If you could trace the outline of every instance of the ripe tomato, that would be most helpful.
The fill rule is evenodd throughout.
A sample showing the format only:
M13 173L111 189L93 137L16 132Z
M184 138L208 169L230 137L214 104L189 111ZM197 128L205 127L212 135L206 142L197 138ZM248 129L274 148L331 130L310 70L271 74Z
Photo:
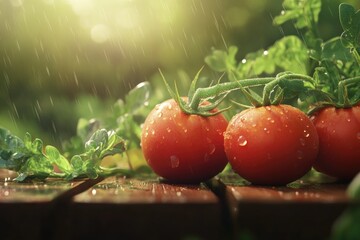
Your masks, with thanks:
M310 170L316 158L318 151L318 136L315 127L307 116L298 109L288 105L273 105L271 106L261 107L248 109L234 116L230 121L224 136L225 151L229 161L234 171L247 180L255 184L274 185L283 185L293 181L301 177Z
M343 109L332 107L324 108L318 112L311 118L318 132L320 145L319 146L319 155L314 167L317 170L328 175L342 179L349 180L355 176L360 170L360 106L353 106L355 107Z
M164 102L156 106L147 117L144 123L141 140L142 148L146 161L156 174L172 182L191 183L196 183L207 180L211 178L223 170L227 163L227 159L224 151L223 142L223 133L226 129L228 122L221 114L209 117L203 117L196 115L189 115L184 113L173 99Z

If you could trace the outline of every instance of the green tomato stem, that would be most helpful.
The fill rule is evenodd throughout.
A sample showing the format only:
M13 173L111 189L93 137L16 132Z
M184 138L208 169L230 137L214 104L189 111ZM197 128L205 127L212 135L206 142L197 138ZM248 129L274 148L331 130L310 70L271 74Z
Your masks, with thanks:
M360 55L357 50L356 48L353 48L351 52L355 59L358 65L360 66Z
M194 110L197 110L199 106L202 99L204 99L228 93L232 91L239 90L242 86L243 88L250 87L254 87L263 85L268 83L274 80L273 76L268 78L257 78L240 80L232 82L228 82L217 84L213 86L204 88L198 88L195 92L191 101L189 104L189 107Z

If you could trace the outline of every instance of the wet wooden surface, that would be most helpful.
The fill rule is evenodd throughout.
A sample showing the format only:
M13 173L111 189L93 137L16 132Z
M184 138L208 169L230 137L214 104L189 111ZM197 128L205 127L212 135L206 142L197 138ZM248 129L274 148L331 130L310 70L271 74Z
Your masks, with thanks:
M349 200L346 194L347 184L341 183L336 183L334 179L327 178L309 179L299 180L286 186L254 186L234 175L220 177L220 180L225 187L224 196L227 200L228 204L229 213L233 220L235 234L240 234L245 233L255 239L273 239L328 239L333 223L346 208L349 204Z
M128 179L120 177L111 177L97 184L88 190L74 197L73 202L69 209L70 228L65 239L78 239L82 236L86 235L104 238L111 238L117 234L124 239L184 239L192 237L199 237L202 239L220 239L223 233L221 210L220 202L215 195L204 184L196 185L179 185L160 182L158 178L132 179ZM76 231L71 229L71 226L82 226L77 228Z
M49 221L50 213L53 211L55 199L59 198L68 191L74 188L80 184L80 181L72 182L68 182L56 180L55 179L44 182L34 182L18 183L11 181L16 175L12 172L4 170L0 170L0 177L0 239L41 239L43 236L43 230Z
M0 210L2 214L0 221L0 229L1 239L62 239L82 239L86 238L117 239L238 239L248 235L256 239L326 239L334 222L350 203L346 193L346 184L336 183L332 180L307 179L298 181L284 187L252 186L234 174L222 175L206 183L195 185L182 185L166 183L153 176L146 176L134 178L113 177L105 179L87 180L67 182L54 179L43 182L16 183L10 180L15 176L11 173L0 171Z

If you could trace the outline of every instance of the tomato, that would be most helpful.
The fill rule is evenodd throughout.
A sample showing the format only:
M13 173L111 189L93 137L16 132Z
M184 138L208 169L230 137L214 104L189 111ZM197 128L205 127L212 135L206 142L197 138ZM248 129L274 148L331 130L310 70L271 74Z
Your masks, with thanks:
M352 179L360 170L360 106L353 106L355 107L342 109L341 108L329 107L323 109L316 113L312 118L314 124L318 132L320 145L319 148L319 155L317 160L314 165L314 168L319 171L328 175L346 180Z
M311 168L316 158L318 151L318 136L315 128L310 119L302 112L298 109L288 105L272 105L268 106L248 109L241 112L234 116L230 121L224 136L225 151L232 167L240 176L254 184L273 185L284 185L301 177L307 173Z
M156 106L147 117L144 123L141 140L142 148L144 156L148 164L156 174L172 182L187 183L196 183L207 180L216 175L223 170L227 163L227 159L224 151L223 142L223 133L226 129L228 122L221 113L210 117L203 117L196 115L189 115L184 113L173 99L164 102Z

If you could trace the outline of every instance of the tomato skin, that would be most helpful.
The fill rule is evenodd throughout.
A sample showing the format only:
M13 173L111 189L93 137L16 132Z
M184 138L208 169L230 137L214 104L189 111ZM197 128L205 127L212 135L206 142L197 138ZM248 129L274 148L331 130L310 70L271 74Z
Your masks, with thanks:
M269 185L284 185L298 179L307 173L311 168L316 158L318 151L318 136L315 128L310 119L300 110L288 105L270 105L272 106L261 107L248 109L237 114L230 121L224 136L225 151L232 167L240 176L254 184Z
M172 182L185 183L198 183L209 179L213 177L223 170L228 162L224 151L223 142L223 133L226 129L228 123L221 113L210 117L203 117L196 115L189 115L182 112L177 103L172 98L158 105L153 109L144 122L141 141L143 153L148 164L156 174Z
M346 180L352 179L360 170L360 106L352 106L354 107L344 109L332 107L329 107L322 109L311 118L318 132L320 144L319 147L319 155L313 167L318 171L334 177Z

